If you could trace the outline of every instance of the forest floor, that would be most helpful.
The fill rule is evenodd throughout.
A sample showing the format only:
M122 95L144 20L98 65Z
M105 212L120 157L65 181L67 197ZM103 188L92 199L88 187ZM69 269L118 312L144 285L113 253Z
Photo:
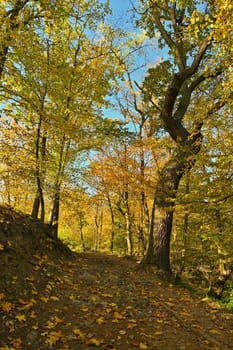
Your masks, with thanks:
M75 254L66 249L59 241L55 242L42 234L38 225L26 217L0 207L0 350L34 350L57 349L62 350L107 349L125 350L129 349L190 350L226 350L233 349L233 314L224 312L213 302L202 300L179 286L160 281L154 272L140 270L137 263L125 258L96 253Z

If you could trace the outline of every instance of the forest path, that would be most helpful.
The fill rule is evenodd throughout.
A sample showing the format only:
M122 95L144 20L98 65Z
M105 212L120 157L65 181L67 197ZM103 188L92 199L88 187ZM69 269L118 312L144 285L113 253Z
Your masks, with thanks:
M27 274L24 280L24 288L13 291L12 286L17 285L17 277L12 275L11 286L6 287L11 295L11 301L6 291L0 293L0 350L27 349L34 350L57 349L61 350L108 349L125 350L129 349L190 350L226 350L233 349L233 315L221 312L218 308L196 298L187 291L174 285L159 282L154 274L138 270L138 265L128 259L103 254L88 253L75 255L72 261L58 259L55 263L45 255L35 254L30 262L31 271L27 270ZM24 292L30 289L30 293Z

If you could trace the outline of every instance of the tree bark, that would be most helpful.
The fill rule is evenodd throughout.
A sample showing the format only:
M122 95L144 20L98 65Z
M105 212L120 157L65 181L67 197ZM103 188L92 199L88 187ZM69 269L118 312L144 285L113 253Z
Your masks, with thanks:
M110 211L111 217L111 232L110 247L110 251L113 255L114 247L115 230L115 218L113 209L109 193L107 193L107 198Z
M143 261L144 264L155 264L159 270L162 270L165 274L170 275L172 274L170 263L170 242L172 231L173 216L174 212L176 199L180 181L185 172L191 169L195 162L196 154L200 151L201 141L201 133L195 135L195 139L189 141L182 144L178 144L174 153L164 166L160 173L155 192L154 202L152 212L151 225L147 253ZM155 217L155 210L157 210L158 216L157 221Z
M157 228L154 245L154 253L153 255L155 264L158 268L158 269L163 271L164 272L169 275L172 273L170 263L170 240L172 231L173 215L173 209L169 210L169 209L160 208L159 210L159 214L160 218L158 224L157 223Z

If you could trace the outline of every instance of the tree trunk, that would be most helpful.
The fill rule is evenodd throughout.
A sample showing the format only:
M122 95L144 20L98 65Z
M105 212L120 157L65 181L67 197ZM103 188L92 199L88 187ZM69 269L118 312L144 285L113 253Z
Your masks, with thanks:
M161 270L167 274L169 275L172 273L170 265L170 240L172 231L173 215L173 210L166 209L162 208L159 209L159 214L160 218L158 224L157 223L157 228L154 245L154 261L159 270Z
M190 170L194 164L196 159L195 155L199 152L201 143L190 143L178 144L176 150L169 160L165 164L160 174L155 192L154 206L153 210L157 210L159 219L155 220L155 214L153 214L154 218L151 219L151 229L149 241L148 250L146 257L143 261L143 263L150 264L155 264L159 270L161 270L166 274L170 275L172 272L170 264L170 241L172 232L173 216L175 206L175 202L180 181L186 170ZM153 239L152 236L152 229L153 231Z
M60 202L60 186L56 191L54 197L53 204L51 212L50 221L51 234L53 238L57 238L58 236L58 226L59 220Z
M34 219L37 219L39 216L39 209L40 211L40 218L44 223L45 215L45 208L43 192L40 175L38 171L37 178L37 191L34 200L33 207L31 215Z
M40 194L38 190L39 189L37 189L33 204L32 212L31 214L32 218L37 219L39 214L40 202Z
M84 242L83 228L83 224L82 219L80 219L80 223L79 227L80 231L80 236L83 252L87 251L86 250L85 241Z
M125 219L126 231L126 235L127 251L128 255L131 256L133 255L133 245L132 234L130 218L128 211L126 211L125 214Z
M144 264L153 264L155 263L154 254L154 228L155 220L156 202L156 194L155 194L152 207L150 224L149 227L149 236L147 250L145 255L141 263Z
M115 229L115 218L113 209L111 201L109 194L108 192L107 194L107 198L109 206L111 217L111 233L110 248L110 252L113 253L114 249L114 245Z

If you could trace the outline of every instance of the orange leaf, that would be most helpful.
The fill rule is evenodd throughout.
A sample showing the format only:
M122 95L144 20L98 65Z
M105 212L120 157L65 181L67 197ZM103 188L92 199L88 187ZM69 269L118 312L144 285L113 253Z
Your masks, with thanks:
M2 310L8 312L14 308L14 304L13 304L9 302L4 302L0 304L2 305L1 306Z
M0 300L4 299L5 298L5 294L4 293L0 293Z

